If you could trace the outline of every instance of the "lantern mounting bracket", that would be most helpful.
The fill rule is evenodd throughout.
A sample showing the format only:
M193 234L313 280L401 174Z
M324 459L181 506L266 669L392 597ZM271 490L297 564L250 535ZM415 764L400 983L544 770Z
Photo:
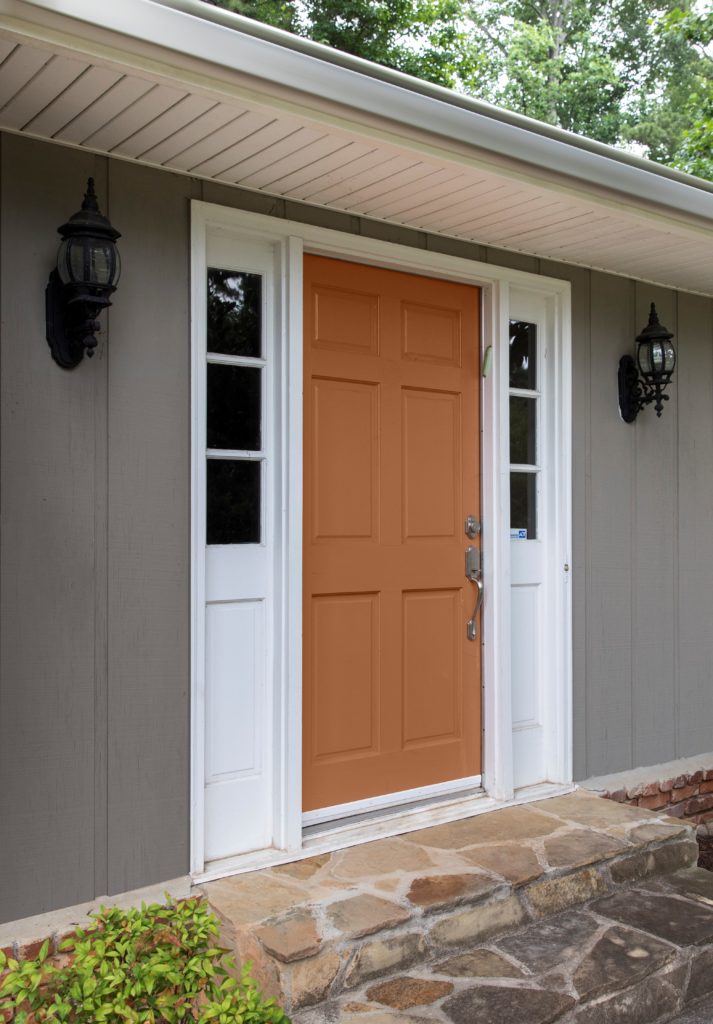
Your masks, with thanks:
M95 296L67 295L69 288L60 279L56 269L51 272L45 293L46 315L46 336L54 361L64 369L74 369L85 355L91 357L97 344L96 334L100 328L100 323L96 318L100 310L111 304L108 298Z

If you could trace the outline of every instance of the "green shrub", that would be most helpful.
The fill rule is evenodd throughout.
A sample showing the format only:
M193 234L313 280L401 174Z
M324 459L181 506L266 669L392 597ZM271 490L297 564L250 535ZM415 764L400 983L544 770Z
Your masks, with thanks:
M175 1024L199 1021L214 1024L289 1024L289 1020L273 999L263 1000L245 965L240 981L228 973L235 966L225 950L217 945L218 923L203 900L194 897L168 906L154 905L128 910L102 907L86 929L79 929L61 945L62 955L49 958L49 942L45 942L36 959L19 962L0 954L0 1019L17 1024L60 1022L85 1024Z

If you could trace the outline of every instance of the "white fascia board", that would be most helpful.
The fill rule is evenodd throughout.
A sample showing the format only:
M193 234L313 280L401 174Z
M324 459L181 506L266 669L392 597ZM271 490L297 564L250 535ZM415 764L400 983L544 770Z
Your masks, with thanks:
M642 159L544 125L537 131L537 122L508 115L496 117L497 109L436 86L432 86L354 57L350 60L359 70L339 64L327 61L321 53L327 48L301 40L298 47L289 45L290 35L261 25L260 35L245 32L245 19L221 11L219 20L211 19L215 8L189 0L126 0L101 5L99 23L96 0L0 0L0 14L41 23L44 15L66 19L87 24L105 35L121 34L125 40L103 40L117 46L136 39L144 52L146 44L238 73L273 85L352 110L378 114L391 122L532 166L541 178L549 172L630 197L653 208L663 208L695 218L701 228L713 225L713 185Z

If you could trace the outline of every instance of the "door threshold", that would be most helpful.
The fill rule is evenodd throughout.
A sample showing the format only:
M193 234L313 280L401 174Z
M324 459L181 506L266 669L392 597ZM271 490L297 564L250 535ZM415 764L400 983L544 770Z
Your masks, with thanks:
M426 806L444 799L472 793L482 789L482 775L477 775L403 791L394 792L383 795L304 812L302 816L303 833L324 824L330 828L340 819L350 819L354 824L359 821L372 819L390 808L407 809Z
M212 881L229 876L300 861L324 853L329 853L381 839L388 838L484 813L569 793L578 787L574 784L543 783L519 789L511 800L498 801L482 790L454 799L444 799L426 808L402 808L358 824L348 824L344 820L336 827L311 836L303 835L303 846L299 849L289 850L270 848L237 855L207 863L203 871L194 873L192 879L194 884Z

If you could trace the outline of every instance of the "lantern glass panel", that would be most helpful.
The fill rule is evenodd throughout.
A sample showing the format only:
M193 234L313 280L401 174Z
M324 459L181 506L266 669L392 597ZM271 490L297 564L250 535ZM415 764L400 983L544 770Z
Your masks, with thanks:
M669 374L673 371L675 364L675 351L670 341L666 341L663 346L664 348L664 371Z
M638 362L641 373L645 375L651 374L653 366L651 355L651 347L649 342L640 343L638 350Z
M58 254L57 267L60 278L65 284L74 284L104 287L114 287L118 281L120 273L120 264L118 250L110 240L87 236L76 236L62 240Z

